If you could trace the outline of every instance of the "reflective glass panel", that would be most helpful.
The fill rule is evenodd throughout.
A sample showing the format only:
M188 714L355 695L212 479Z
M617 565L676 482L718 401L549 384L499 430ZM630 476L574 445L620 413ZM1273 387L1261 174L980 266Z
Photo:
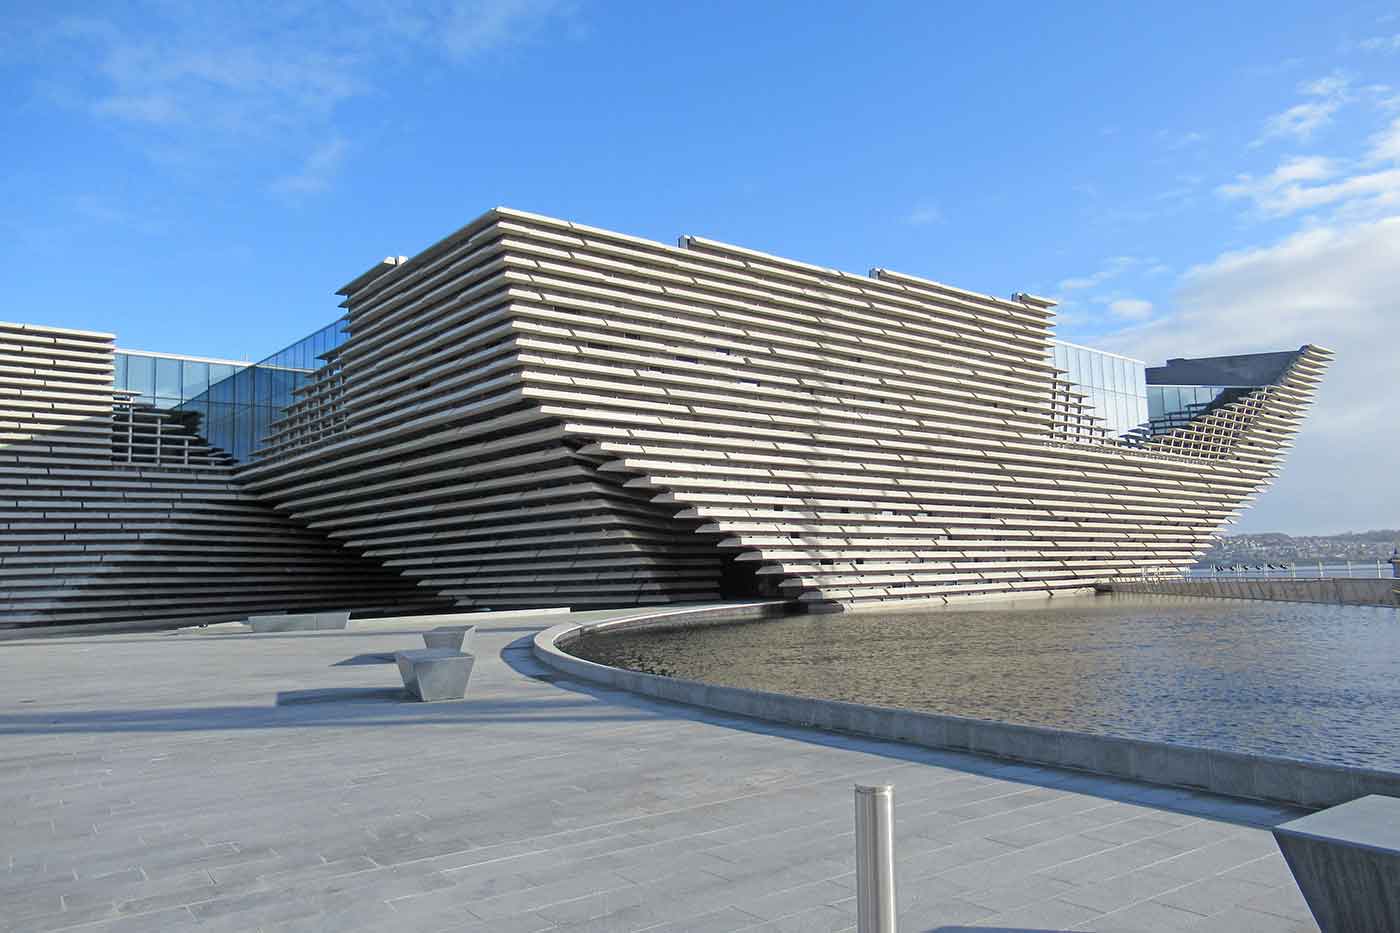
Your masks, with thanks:
M209 383L210 364L205 362L189 361L184 361L182 365L182 396L188 400L206 391Z
M181 399L181 361L176 359L156 358L155 363L155 394L159 397Z
M222 380L227 378L237 371L238 367L226 364L209 364L209 383L212 385Z
M153 396L155 385L155 360L149 357L139 356L131 356L128 361L127 382L127 388L146 396Z

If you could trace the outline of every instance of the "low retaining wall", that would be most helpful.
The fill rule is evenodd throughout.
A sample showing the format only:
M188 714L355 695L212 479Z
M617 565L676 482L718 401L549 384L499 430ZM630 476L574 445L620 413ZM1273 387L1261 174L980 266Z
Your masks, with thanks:
M560 646L585 634L621 626L684 625L702 621L754 619L790 613L792 608L782 603L758 603L691 614L681 609L611 622L566 623L536 634L532 651L542 663L572 676L664 700L788 724L832 730L933 748L975 753L1027 763L1085 771L1108 776L1310 808L1329 807L1369 794L1400 796L1400 773L1299 761L1284 758L1215 750L830 700L817 699L682 680L604 666L567 654Z
M1400 607L1400 580L1387 578L1325 578L1317 579L1231 580L1227 579L1194 580L1128 581L1101 584L1100 588L1118 593L1248 599L1296 602Z

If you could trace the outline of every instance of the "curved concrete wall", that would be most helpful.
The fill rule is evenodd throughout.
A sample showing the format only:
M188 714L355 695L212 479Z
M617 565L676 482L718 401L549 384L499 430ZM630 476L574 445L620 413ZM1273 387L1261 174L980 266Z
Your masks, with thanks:
M1312 808L1332 806L1369 794L1400 796L1400 773L1389 772L1022 725L737 688L647 674L600 665L568 654L560 646L586 633L621 627L688 624L704 620L754 619L790 613L789 604L765 601L724 608L683 609L610 621L562 624L535 635L534 656L549 666L575 677L666 700L771 721L857 734L938 749L950 749L1152 783Z

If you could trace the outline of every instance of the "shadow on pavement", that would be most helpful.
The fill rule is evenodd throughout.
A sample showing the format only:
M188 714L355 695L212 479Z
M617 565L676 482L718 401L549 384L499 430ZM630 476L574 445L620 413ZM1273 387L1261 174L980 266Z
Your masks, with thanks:
M335 667L382 664L391 664L395 663L394 653L368 653L354 656L335 663L330 666Z
M410 702L411 699L404 688L326 688L288 691L281 691L276 694L276 706L284 706L302 704L350 702Z

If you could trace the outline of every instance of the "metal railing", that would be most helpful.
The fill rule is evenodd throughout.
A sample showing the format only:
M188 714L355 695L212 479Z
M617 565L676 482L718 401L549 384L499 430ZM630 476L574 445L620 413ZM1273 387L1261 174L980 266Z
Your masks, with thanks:
M1194 580L1217 579L1315 579L1338 578L1385 578L1393 575L1392 563L1379 558L1374 560L1347 560L1340 562L1327 563L1322 561L1279 564L1233 564L1191 569L1184 578Z
M1186 571L1144 569L1140 572L1118 574L1110 578L1110 582L1156 582L1174 580L1205 581L1361 578L1388 578L1399 576L1392 560L1377 559L1373 560L1350 560L1329 563L1321 561L1288 563L1226 564L1192 568Z

